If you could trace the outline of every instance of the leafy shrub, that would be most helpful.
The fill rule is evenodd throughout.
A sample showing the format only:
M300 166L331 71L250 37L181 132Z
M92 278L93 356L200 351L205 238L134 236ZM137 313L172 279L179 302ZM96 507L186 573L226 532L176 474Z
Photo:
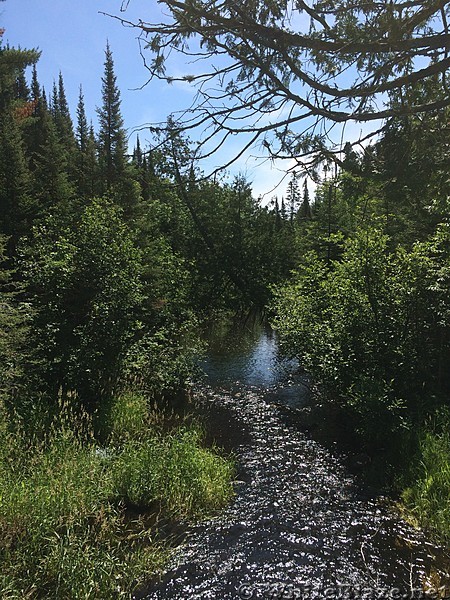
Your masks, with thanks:
M86 407L94 408L102 398L110 396L119 378L125 353L137 329L138 311L143 299L140 277L142 269L140 252L135 246L131 231L123 221L120 210L109 201L96 199L67 227L66 216L52 217L35 232L34 238L23 262L23 269L29 289L33 293L34 319L33 324L34 338L42 360L43 375L54 397L61 391L65 393L76 393Z
M275 325L281 336L282 346L287 353L298 358L303 367L314 377L328 397L346 407L355 417L355 425L365 443L383 445L413 423L417 423L435 408L435 398L446 389L444 362L450 358L449 348L450 302L443 290L449 281L450 259L448 251L449 228L444 224L429 242L417 244L409 251L399 248L389 251L389 239L376 230L362 231L344 243L341 260L327 265L313 253L307 254L292 280L279 290L275 290Z

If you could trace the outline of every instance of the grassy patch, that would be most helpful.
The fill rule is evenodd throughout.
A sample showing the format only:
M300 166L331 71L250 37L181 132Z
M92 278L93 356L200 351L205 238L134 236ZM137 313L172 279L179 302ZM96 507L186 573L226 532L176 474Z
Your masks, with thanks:
M118 457L114 460L113 471L113 483L114 495L128 504L143 507L157 504L161 506L165 514L176 518L199 517L224 505L230 498L230 481L232 474L232 468L229 462L207 449L201 447L201 433L196 429L188 428L169 435L164 435L140 441L128 441Z
M162 427L151 424L156 420L147 414L145 398L127 396L119 399L111 413L107 445L100 447L92 435L85 435L86 423L82 428L84 435L74 434L80 430L66 415L56 423L44 441L25 443L19 427L12 431L4 416L0 420L0 552L0 595L2 599L35 598L70 599L128 598L135 587L161 567L167 558L168 550L156 540L157 530L149 531L145 524L150 512L156 505L165 519L197 518L223 506L231 497L232 464L211 450L203 447L200 429L188 424L165 434ZM130 524L126 509L131 505L140 509L135 522Z
M420 446L421 462L415 480L412 485L403 492L403 500L408 508L419 523L433 531L436 536L445 542L450 542L450 434L447 428L439 432L429 431L423 435Z

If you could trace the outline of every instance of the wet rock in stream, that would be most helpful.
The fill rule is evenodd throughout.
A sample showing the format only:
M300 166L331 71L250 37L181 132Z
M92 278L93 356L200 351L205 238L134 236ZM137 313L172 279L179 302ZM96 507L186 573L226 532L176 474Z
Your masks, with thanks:
M429 568L445 564L444 550L429 543L424 535L403 522L378 500L363 496L341 460L285 420L281 411L265 398L261 389L242 385L240 391L206 388L198 392L198 402L220 444L228 450L233 450L239 464L234 501L219 517L191 528L183 545L178 549L166 575L135 598L166 599L311 598L389 598L412 597L411 589L419 598Z

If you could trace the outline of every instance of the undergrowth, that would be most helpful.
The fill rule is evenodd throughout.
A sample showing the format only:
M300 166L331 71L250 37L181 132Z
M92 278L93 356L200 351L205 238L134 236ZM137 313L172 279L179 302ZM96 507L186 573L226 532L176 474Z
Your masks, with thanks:
M73 599L129 598L134 589L162 567L168 556L169 548L158 536L157 520L150 530L147 524L152 511L156 510L164 520L196 519L223 506L232 496L233 465L213 450L203 447L201 428L186 422L166 432L160 418L148 412L143 396L127 394L116 400L110 410L107 435L102 446L97 442L88 418L64 407L48 432L30 438L23 430L19 422L11 422L2 406L0 412L0 593L2 600L30 598ZM129 514L130 506L134 509L132 523Z
M404 491L402 496L406 506L418 523L428 528L438 539L448 544L450 540L450 430L449 426L450 420L448 416L441 422L428 427L420 436L419 457L415 475L411 483Z

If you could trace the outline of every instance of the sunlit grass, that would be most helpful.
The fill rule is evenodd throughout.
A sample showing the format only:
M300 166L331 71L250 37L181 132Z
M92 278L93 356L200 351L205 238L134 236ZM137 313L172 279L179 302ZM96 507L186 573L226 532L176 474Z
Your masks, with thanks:
M117 400L111 414L107 444L101 448L92 436L75 434L81 427L69 427L66 413L42 442L24 443L24 435L20 428L10 429L4 414L0 421L0 561L0 595L2 599L35 598L87 599L129 597L133 588L161 568L168 556L168 548L157 539L157 525L150 531L146 525L151 510L156 510L166 519L197 518L221 507L230 499L232 492L231 481L233 470L231 463L211 450L202 447L201 430L188 424L169 433L151 425L144 397L125 396ZM131 524L126 509L131 506L138 510Z
M450 434L448 429L438 432L426 432L423 436L420 446L420 464L416 478L412 485L403 492L403 499L409 509L420 524L430 529L439 538L448 543L450 539Z
M201 446L201 435L198 430L188 428L172 434L138 441L130 440L124 447L120 454L113 462L113 494L126 503L140 507L159 503L166 514L179 518L200 516L225 504L230 498L230 480L233 472L230 463Z

